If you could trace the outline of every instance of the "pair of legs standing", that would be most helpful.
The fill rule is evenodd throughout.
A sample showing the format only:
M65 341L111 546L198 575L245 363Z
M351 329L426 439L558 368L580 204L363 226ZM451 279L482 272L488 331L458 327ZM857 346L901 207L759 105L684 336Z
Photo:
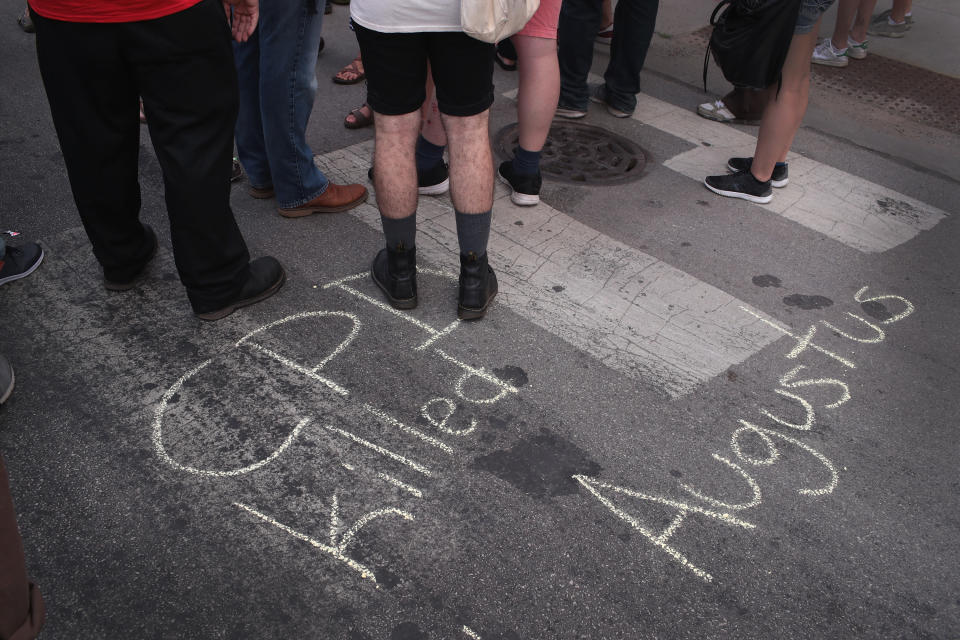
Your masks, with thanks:
M832 5L832 0L803 0L800 13L782 70L782 80L779 92L774 94L763 113L754 156L750 158L732 158L727 167L735 172L731 175L707 177L704 182L707 188L721 195L740 198L759 203L769 202L772 198L771 185L783 186L787 184L786 157L807 108L809 93L811 58L817 39L817 30L823 13Z
M416 281L416 215L418 196L416 150L421 128L428 64L436 85L438 107L448 147L451 198L455 209L461 264L458 318L475 319L482 317L497 291L496 279L486 260L493 195L492 157L489 142L489 107L493 100L492 71L492 46L458 32L382 33L355 25L368 80L368 101L375 114L374 182L387 246L376 255L370 274L395 308L412 309L418 304Z
M233 127L237 114L237 88L230 45L231 33L220 1L204 0L190 8L158 19L121 23L74 23L34 15L38 61L77 208L96 257L102 266L107 287L116 290L132 287L156 251L156 235L138 220L141 202L138 174L139 136L138 95L143 96L151 138L162 170L175 262L195 313L203 319L214 320L276 291L283 282L283 269L271 257L252 262L229 205L233 147Z
M640 90L640 75L654 31L660 0L620 0L614 11L614 32L611 42L610 60L604 75L604 84L593 98L606 104L613 115L626 117L636 109L636 95ZM564 0L559 21L559 63L562 82L558 115L569 117L584 117L591 96L587 81L592 63L594 42L602 21L602 5L596 0Z
M316 58L321 36L323 14L311 1L284 1L261 3L258 26L246 43L233 43L239 87L239 114L236 129L238 155L251 183L251 195L260 198L276 196L280 214L289 217L347 210L365 201L368 191L361 185L333 185L313 162L313 153L306 139L306 129L311 114L318 85L316 77Z

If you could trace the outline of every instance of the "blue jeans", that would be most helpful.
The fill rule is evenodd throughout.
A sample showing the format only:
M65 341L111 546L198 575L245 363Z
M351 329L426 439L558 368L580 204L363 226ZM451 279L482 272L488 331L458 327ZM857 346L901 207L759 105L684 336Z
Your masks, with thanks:
M654 31L659 0L620 0L615 8L614 21L614 33L611 44L610 60L604 75L606 100L612 107L630 113L636 108L636 95L640 90L640 75ZM559 104L564 107L586 110L589 99L588 76L592 63L595 37L601 26L601 0L564 0L560 15L558 35L561 88Z
M306 203L325 192L329 183L326 177L313 163L313 153L305 138L306 128L313 106L317 88L316 65L323 18L323 5L315 0L268 0L260 4L258 26L246 43L234 43L235 62L238 76L240 108L235 132L239 158L247 174L251 186L259 188L274 187L279 207L292 208Z

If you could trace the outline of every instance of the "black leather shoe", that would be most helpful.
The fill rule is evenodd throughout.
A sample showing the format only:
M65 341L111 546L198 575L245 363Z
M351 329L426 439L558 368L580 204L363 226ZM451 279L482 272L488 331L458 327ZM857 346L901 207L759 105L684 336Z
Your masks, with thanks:
M104 285L107 290L119 292L131 290L142 280L148 266L156 254L158 243L156 234L150 226L146 224L142 224L147 239L150 244L150 248L146 258L139 268L134 271L134 275L128 279L118 280L104 277Z
M475 320L484 317L488 306L498 292L497 278L493 270L488 264L487 254L478 257L472 252L460 256L461 266L459 281L458 312L458 318L462 320Z
M416 248L406 249L401 247L397 249L386 248L379 251L374 260L371 267L371 275L373 280L383 292L389 302L394 308L406 310L415 308L418 302L417 295L416 272Z
M279 290L285 281L285 270L275 258L268 256L264 256L251 262L248 267L248 278L235 299L219 309L207 310L195 309L195 315L202 320L211 321L222 319L241 307L249 306L270 297Z

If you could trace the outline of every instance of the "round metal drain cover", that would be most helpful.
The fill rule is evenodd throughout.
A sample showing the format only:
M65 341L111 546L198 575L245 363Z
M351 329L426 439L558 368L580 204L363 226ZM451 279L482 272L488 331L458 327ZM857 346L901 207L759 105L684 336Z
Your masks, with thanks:
M543 149L541 159L541 172L544 178L568 183L593 185L620 184L639 179L642 175L646 162L646 156L641 148L629 140L598 127L572 122L554 121ZM511 159L518 142L518 125L515 123L504 128L496 135L495 143L501 157Z

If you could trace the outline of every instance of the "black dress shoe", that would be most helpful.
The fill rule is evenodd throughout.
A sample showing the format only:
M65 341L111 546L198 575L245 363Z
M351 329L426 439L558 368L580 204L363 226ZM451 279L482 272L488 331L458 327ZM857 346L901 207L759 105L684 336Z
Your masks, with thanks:
M401 246L396 249L385 248L379 251L374 260L371 267L371 275L374 282L382 290L390 304L395 308L404 310L413 309L418 305L416 275L416 248L406 249Z
M488 264L487 254L478 257L471 251L468 255L460 255L461 267L459 281L458 310L458 318L462 320L475 320L484 317L486 310L498 291L497 279L493 270Z
M202 320L212 321L221 319L229 315L237 309L257 303L271 296L279 290L285 281L285 270L275 258L268 256L264 256L251 262L248 267L248 278L234 300L219 308L210 310L194 309L195 315Z
M133 289L143 278L146 272L147 267L154 257L156 253L158 245L157 237L152 227L146 224L142 224L149 247L146 258L133 272L132 277L120 279L104 276L104 285L107 290L118 292L127 291Z

